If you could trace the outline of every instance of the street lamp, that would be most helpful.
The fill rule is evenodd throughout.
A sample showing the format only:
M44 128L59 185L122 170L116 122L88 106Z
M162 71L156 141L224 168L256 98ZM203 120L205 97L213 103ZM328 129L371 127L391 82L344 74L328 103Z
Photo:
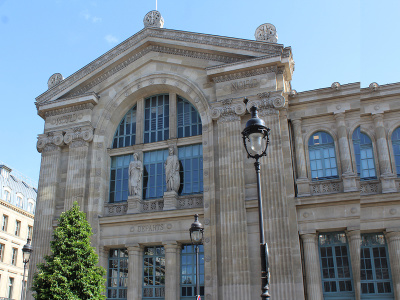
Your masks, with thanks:
M191 241L194 246L195 246L196 256L196 291L197 295L196 296L196 300L200 298L199 269L199 245L202 244L204 229L198 219L199 215L195 213L195 220L191 225L190 229L189 229Z
M28 237L27 242L23 247L22 249L23 255L24 271L23 275L22 290L21 299L23 300L25 299L26 291L26 280L25 282L26 267L30 259L30 256L33 251L31 244L31 239L29 238Z
M269 290L269 271L268 250L268 246L265 241L264 232L262 200L260 181L260 164L259 159L264 156L266 156L266 152L269 144L269 128L265 126L265 122L258 117L257 108L253 105L250 109L251 115L251 119L246 124L246 126L242 133L244 146L248 155L248 158L253 158L257 161L254 163L257 177L258 204L259 216L260 247L261 265L261 274L262 284L261 288L262 292L261 297L263 299L270 299ZM246 99L244 101L246 105L249 100Z

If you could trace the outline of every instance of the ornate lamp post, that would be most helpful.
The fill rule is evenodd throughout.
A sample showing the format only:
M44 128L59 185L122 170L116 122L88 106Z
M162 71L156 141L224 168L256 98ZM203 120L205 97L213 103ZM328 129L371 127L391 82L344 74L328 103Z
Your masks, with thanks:
M268 249L267 243L265 242L263 216L262 199L260 181L260 164L259 159L264 156L266 156L266 152L269 144L269 133L270 129L265 126L265 122L258 117L257 108L253 105L250 109L251 115L251 119L246 124L246 126L242 133L243 137L244 146L249 157L253 158L257 161L254 163L257 177L258 204L259 220L260 244L261 266L262 292L261 299L270 299L269 290L269 272ZM245 104L247 103L247 99L245 99Z
M196 291L197 295L196 296L196 300L200 298L199 269L199 245L202 244L204 229L202 225L199 221L198 219L199 215L195 213L195 220L191 225L190 229L189 229L191 241L194 246L195 246L196 256Z
M22 290L21 299L24 300L25 300L26 296L26 280L25 282L26 268L28 263L30 259L30 256L33 251L31 244L31 239L29 238L28 237L27 242L23 247L22 249L23 255L24 271L23 275Z

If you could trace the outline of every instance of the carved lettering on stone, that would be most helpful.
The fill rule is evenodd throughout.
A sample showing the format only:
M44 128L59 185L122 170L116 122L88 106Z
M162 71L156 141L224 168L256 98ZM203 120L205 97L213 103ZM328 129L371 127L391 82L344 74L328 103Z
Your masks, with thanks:
M135 227L133 226L131 227L134 227L134 231L139 232L137 233L151 232L155 232L164 231L166 227L165 224L157 224L153 225L139 225Z
M260 83L258 79L253 79L249 80L246 80L238 81L231 83L231 91L232 93L237 92L241 90L244 90L258 87Z

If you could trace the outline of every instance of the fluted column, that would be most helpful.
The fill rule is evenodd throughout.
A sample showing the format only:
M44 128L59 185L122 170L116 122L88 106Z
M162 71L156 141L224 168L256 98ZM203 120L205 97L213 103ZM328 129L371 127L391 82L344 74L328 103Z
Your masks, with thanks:
M164 244L165 252L166 270L165 287L166 285L165 296L165 300L175 300L179 299L179 278L180 278L178 258L179 249L179 245L175 242L176 243L170 243Z
M336 122L337 131L338 135L339 153L342 171L342 177L343 181L344 191L345 192L357 191L356 174L354 173L351 161L349 144L348 137L345 120L345 113L339 113L334 115Z
M388 143L387 142L386 133L383 120L383 114L376 114L372 116L374 122L375 128L376 140L378 152L378 159L380 168L380 172L382 185L382 193L396 192L397 190L395 184L395 180L394 182L395 177L392 172L389 157Z
M352 270L354 287L356 300L359 300L361 295L360 292L360 254L361 238L360 231L358 230L347 231L347 236L349 244L350 252L350 257Z
M220 283L222 300L251 300L250 279L250 272L247 229L247 221L245 205L244 184L244 180L243 147L241 133L242 129L239 114L245 113L245 108L243 103L232 104L232 100L224 100L222 108L216 109L212 112L213 117L218 119L217 123L218 127L219 169L220 193L219 201L220 215L220 235L221 255L220 259L221 273Z
M295 148L296 158L296 164L297 176L296 180L298 195L303 196L310 195L309 181L307 177L306 160L304 148L304 143L302 135L301 119L292 120L294 135Z
M389 261L392 275L392 279L394 290L395 300L400 300L400 231L392 231L394 232L389 232L386 234L387 244L388 242L389 257Z
M128 255L128 291L127 300L137 300L141 299L141 293L142 295L141 286L141 280L143 275L141 257L143 250L138 244L134 245L127 245Z
M64 212L70 209L75 201L77 201L83 211L86 184L87 167L89 144L93 139L93 128L90 126L84 126L66 130L64 138L64 142L69 145L69 152L67 174L64 208Z
M307 300L323 300L322 282L321 275L320 263L318 250L317 235L315 234L302 234L301 237L303 243L304 255L304 262L305 266L306 280Z
M60 168L61 146L64 145L62 132L61 131L38 135L37 150L42 153L38 190L36 211L40 212L41 217L40 222L35 223L32 243L33 251L30 263L30 269L28 277L28 282L27 299L32 299L30 288L31 286L33 275L37 270L37 264L44 262L43 257L50 254L50 243L53 233L53 223L57 192Z

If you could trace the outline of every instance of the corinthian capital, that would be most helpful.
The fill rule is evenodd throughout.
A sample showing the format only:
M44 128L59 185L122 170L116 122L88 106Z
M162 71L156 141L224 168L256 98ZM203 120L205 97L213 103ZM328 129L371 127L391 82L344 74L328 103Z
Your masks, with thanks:
M77 127L66 130L64 137L64 142L69 145L72 146L81 146L85 145L93 140L93 127L89 125L87 126Z
M241 102L233 102L233 99L227 99L220 102L211 109L211 117L215 120L217 120L223 122L228 122L238 120L240 120L240 116L245 114L246 110L246 108L244 104L240 98L239 101Z
M48 150L53 150L57 148L62 146L64 144L63 133L62 131L53 131L55 132L50 132L43 134L38 135L37 148L38 152L42 153L41 152L47 149Z

